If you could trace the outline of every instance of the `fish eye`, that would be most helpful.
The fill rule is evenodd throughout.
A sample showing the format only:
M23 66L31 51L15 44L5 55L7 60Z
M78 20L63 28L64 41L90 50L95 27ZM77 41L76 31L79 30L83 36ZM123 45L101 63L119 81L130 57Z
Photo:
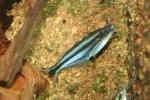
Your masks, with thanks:
M111 25L107 30L106 28L105 33L108 34L114 30L114 25Z
M108 33L113 31L112 27L111 29L110 27L108 30Z
M109 34L110 30L110 28L109 28L105 30L104 31L105 35Z

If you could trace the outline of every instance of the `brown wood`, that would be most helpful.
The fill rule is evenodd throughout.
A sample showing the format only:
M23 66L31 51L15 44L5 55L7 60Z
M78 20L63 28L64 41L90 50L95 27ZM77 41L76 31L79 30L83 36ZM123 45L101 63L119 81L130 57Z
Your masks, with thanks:
M9 16L7 16L7 11L6 2L8 1L4 0L0 0L0 55L4 54L4 53L7 49L10 44L10 41L6 38L4 33L5 33L6 30L4 29L6 29L10 26L11 22L9 18L11 17ZM6 19L8 23L6 25L5 23Z
M0 33L0 55L3 55L4 53L7 49L10 44L10 42L4 35Z
M22 69L22 70L17 76L17 77L14 82L12 86L8 88L2 87L0 87L0 100L34 100L34 96L35 94L39 94L42 90L46 88L48 85L47 81L42 77L37 69L28 64L26 64Z
M25 3L25 12L26 16L24 24L20 31L16 36L12 42L8 49L5 53L0 59L0 81L1 85L3 85L10 86L12 83L17 73L21 70L23 58L29 44L32 38L33 34L33 30L35 27L40 17L42 9L43 9L44 5L47 0L37 0L34 6L32 0L26 0Z
M34 67L28 64L23 65L21 64L20 68L22 69L17 73L13 73L11 74L16 74L13 83L8 87L4 87L0 86L0 100L34 100L34 95L36 95L40 94L40 92L48 86L48 84L47 80L43 78L38 70ZM12 67L12 70L15 70L16 66L17 65L13 64L13 66L10 66L12 62L12 61L6 61L8 59L4 58L8 56L5 54L11 54L10 58L8 58L14 60L12 52L6 52L7 49L10 44L10 41L5 37L4 32L1 26L0 28L0 53L1 61L5 61L7 63L11 63L9 65L9 67ZM15 40L13 47L14 45L15 47L13 48L14 50L14 53L19 54L20 52L18 51L23 49L21 49L15 48L16 47L20 47L21 44ZM7 75L9 69L7 65L7 69L3 68L3 71L1 68L0 71L2 73L7 73L4 75ZM25 10L28 11L31 10L30 6L27 7L29 8ZM0 62L0 65L5 64L2 62ZM0 21L0 24L3 24L3 21ZM20 56L17 58L16 59L20 59ZM23 53L20 54L22 54L22 58L21 59L23 58ZM18 35L18 38L14 38L17 39L20 37ZM27 41L25 40L22 42L26 42ZM33 7L35 5L30 5ZM20 36L23 40L23 35L22 37ZM4 67L5 67L5 65L1 66ZM28 4L32 1L28 2ZM28 31L26 32L30 32L32 31ZM1 1L0 4L2 4ZM30 19L31 21L30 17L28 20ZM26 34L24 33L23 33L24 35ZM27 45L26 43L24 44ZM5 81L4 84L5 86ZM31 3L33 4L33 2ZM31 28L30 30L32 30ZM16 61L17 64L17 60ZM16 52L15 50L16 49Z

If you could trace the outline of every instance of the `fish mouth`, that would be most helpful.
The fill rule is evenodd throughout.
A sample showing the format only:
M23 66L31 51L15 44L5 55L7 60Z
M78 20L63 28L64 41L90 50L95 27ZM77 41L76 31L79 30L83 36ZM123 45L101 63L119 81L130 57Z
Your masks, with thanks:
M115 25L111 25L110 28L114 30L115 29Z

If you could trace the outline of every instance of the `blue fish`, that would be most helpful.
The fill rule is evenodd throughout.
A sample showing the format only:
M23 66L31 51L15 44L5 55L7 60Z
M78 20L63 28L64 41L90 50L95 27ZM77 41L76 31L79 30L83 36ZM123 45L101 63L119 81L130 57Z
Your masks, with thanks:
M55 80L58 80L58 73L63 69L65 69L71 67L75 65L81 64L90 60L90 58L92 58L96 56L105 46L111 38L114 31L114 25L111 25L107 26L101 29L99 29L93 32L89 33L89 35L84 38L78 43L74 46L73 45L72 49L67 52L58 62L58 63L55 64L55 66L49 68L45 68L41 69L45 72L48 72L50 76L54 76Z

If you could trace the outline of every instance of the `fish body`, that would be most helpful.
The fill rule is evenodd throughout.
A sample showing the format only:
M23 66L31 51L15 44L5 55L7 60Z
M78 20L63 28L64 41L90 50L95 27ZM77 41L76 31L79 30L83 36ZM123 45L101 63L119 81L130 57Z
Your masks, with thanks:
M109 26L103 28L90 33L89 34L89 35L84 38L70 50L59 60L61 61L58 61L54 67L47 68L43 68L43 71L48 72L50 76L53 75L54 75L57 80L58 73L63 69L71 67L75 65L81 64L90 60L91 57L95 57L97 53L99 53L101 51L111 38L114 31L114 27L113 25L109 25Z

